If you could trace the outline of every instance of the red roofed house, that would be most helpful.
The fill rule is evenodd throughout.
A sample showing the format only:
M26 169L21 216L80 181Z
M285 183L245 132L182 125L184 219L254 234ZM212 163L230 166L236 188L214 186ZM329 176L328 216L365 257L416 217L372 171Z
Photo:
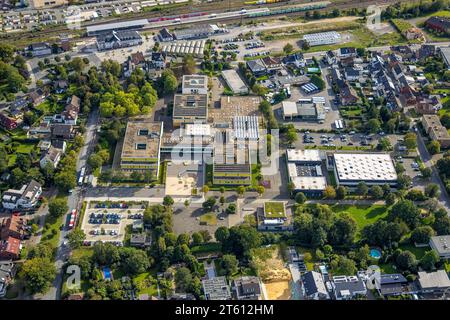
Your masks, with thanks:
M2 240L0 243L0 259L15 260L19 258L21 246L21 241L18 239L12 237L8 237L7 240Z

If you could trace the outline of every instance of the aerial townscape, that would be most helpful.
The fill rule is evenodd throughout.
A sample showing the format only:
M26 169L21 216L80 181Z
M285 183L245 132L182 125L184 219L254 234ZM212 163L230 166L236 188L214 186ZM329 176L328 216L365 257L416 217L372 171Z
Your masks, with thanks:
M450 300L450 0L331 0L327 1L293 0L0 0L0 300L347 300Z

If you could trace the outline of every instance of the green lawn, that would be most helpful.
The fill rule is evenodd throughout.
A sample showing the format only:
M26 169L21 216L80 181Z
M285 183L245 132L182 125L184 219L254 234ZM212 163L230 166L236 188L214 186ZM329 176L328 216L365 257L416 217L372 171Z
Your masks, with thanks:
M133 278L134 284L135 282L138 288L139 288L138 295L144 294L148 294L150 296L158 296L158 292L156 283L153 283L152 279L150 278L151 276L154 280L155 279L154 275L150 272L146 272L140 274Z
M401 244L403 245L399 245L399 248L403 250L407 250L411 252L415 255L418 260L422 258L424 256L425 252L429 251L432 249L428 246L424 247L415 247L414 245L410 244Z
M198 245L191 247L191 253L194 254L207 253L216 252L220 252L221 250L221 244L216 242L210 242L204 244Z
M77 259L81 258L82 257L90 257L92 256L94 252L92 247L80 247L82 248L75 249L72 251L72 255L71 256Z
M358 231L360 231L366 226L372 224L378 220L387 216L388 212L387 207L383 205L374 205L370 206L358 205L357 206L353 205L335 205L331 206L332 210L336 213L345 212L349 213L357 222Z
M217 224L217 218L216 214L212 213L208 213L203 215L200 217L200 223L208 225L213 226Z
M60 228L63 223L65 223L64 219L64 215L60 217L56 218L52 217L49 213L46 217L45 222L44 228L43 228L41 241L50 243L55 249L58 245L59 240L60 236ZM56 197L66 198L65 199L67 202L67 196L60 196L60 195Z
M28 154L34 149L35 145L35 144L26 143L22 143L17 147L16 151L17 153Z

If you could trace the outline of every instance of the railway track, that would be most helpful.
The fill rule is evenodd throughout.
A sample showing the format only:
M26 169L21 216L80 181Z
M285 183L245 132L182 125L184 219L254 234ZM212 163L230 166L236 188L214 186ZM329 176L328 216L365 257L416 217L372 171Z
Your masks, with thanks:
M312 2L298 2L293 0L269 4L255 5L245 5L243 0L231 0L227 1L223 1L210 3L202 3L193 5L189 4L184 4L174 7L163 8L159 11L140 12L118 18L113 18L84 23L82 27L99 25L114 22L121 22L139 19L148 19L166 16L187 14L196 12L215 13L223 11L236 11L242 8L253 9L264 7L275 9L285 7L289 5L296 5L307 4ZM41 31L34 31L6 34L0 37L2 39L12 44L17 40L33 42L35 38L44 37L48 39L57 37L61 34L73 34L80 31L71 30L64 25L58 25ZM316 11L322 12L337 9L343 10L356 7L361 8L371 5L387 5L399 2L410 2L410 0L349 0L332 3L325 8ZM245 17L241 18L233 17L221 19L220 22L225 22L247 20L262 20L276 17L276 15L254 18ZM293 17L304 16L306 12L295 12L279 15ZM187 25L204 24L204 21L188 23ZM151 30L153 29L150 25L146 30Z

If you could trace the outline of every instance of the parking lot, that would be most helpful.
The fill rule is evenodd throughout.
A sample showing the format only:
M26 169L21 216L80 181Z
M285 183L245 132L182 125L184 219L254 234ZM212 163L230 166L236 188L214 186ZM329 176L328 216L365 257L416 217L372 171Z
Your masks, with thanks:
M90 205L89 202L80 228L85 232L86 236L85 243L91 244L97 241L108 242L112 242L118 245L121 245L126 233L126 227L136 221L142 222L144 209L139 206L135 206L127 208L96 208L95 205Z

